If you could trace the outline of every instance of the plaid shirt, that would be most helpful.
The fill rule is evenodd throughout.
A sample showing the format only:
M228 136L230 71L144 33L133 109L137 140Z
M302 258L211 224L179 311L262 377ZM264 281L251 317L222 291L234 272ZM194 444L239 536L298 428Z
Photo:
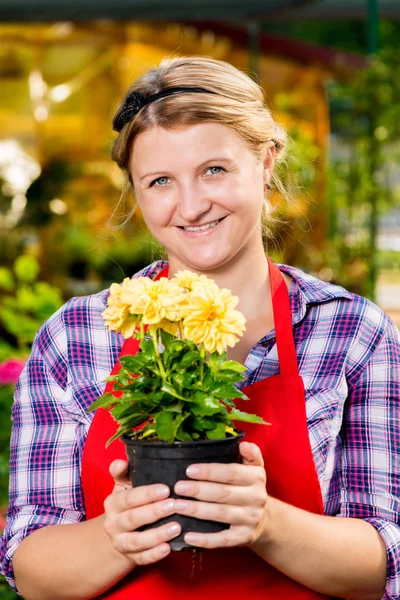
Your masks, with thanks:
M295 340L300 372L305 384L308 426L312 449L327 515L362 518L372 524L382 537L387 549L387 584L384 599L400 599L400 410L400 342L398 330L387 316L374 304L339 287L317 280L295 268L281 265L279 269L293 277L290 295ZM12 415L13 423L10 469L10 497L7 523L0 545L0 558L4 575L15 589L11 557L21 541L35 529L52 524L73 523L86 519L80 478L82 451L94 413L86 414L85 409L104 391L104 383L119 355L123 341L122 336L106 329L101 314L106 305L108 290L85 297L72 298L43 325L36 336L31 355L17 385ZM252 348L246 363L248 379L242 384L250 384L279 373L279 367L274 334L272 330ZM158 260L136 275L156 276L166 263Z

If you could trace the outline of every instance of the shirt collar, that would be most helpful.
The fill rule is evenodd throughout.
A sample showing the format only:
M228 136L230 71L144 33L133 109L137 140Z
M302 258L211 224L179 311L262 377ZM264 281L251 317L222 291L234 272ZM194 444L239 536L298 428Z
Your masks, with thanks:
M295 267L277 263L278 269L292 277L292 282L290 290L290 298L293 326L302 321L306 314L308 307L339 299L352 300L354 295L340 286L329 283L316 278ZM153 263L134 275L133 277L147 276L154 279L168 263L163 260L158 260ZM274 330L264 337L262 341L266 341L275 336Z
M299 269L288 265L278 264L278 269L292 277L292 282L290 290L290 296L293 326L298 323L304 318L309 306L321 304L331 301L340 299L353 300L353 294L342 287L316 278L311 275L306 273Z

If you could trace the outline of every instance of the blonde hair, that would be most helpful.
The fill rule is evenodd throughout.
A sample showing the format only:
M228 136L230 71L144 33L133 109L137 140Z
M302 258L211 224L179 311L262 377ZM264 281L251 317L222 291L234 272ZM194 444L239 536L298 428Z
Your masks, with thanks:
M203 57L164 58L158 67L149 70L136 80L127 92L124 99L114 117L113 124L117 121L123 112L125 102L132 92L138 92L145 98L166 89L176 87L200 87L215 93L180 93L156 100L143 107L122 129L113 144L111 157L126 175L131 186L132 182L129 170L130 153L135 139L142 132L156 125L166 128L209 122L221 124L234 131L247 145L257 158L263 160L272 144L276 147L276 162L283 161L288 135L274 120L270 111L264 104L264 96L262 88L248 76L227 62ZM275 172L272 176L271 183L277 190L285 195L283 185ZM270 205L266 202L264 215L269 215Z

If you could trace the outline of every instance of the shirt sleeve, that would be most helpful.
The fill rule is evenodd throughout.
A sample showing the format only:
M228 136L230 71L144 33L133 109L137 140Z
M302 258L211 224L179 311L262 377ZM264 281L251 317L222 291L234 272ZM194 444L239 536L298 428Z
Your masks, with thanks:
M15 584L12 565L13 554L23 539L35 530L48 525L74 523L84 519L83 497L80 482L80 461L78 423L73 416L64 409L62 401L67 386L67 343L61 308L39 331L34 341L31 354L16 386L12 417L13 422L10 446L10 487L6 526L0 542L0 559L1 571L13 589L18 593Z
M383 334L378 341L371 342L371 337L361 331L355 352L359 359L368 345L367 340L375 346L368 360L349 382L349 395L344 416L344 427L342 435L341 489L340 513L336 516L359 518L364 519L374 526L384 541L387 552L387 582L384 600L400 599L400 480L399 476L400 462L400 343L399 332L393 323L387 318Z

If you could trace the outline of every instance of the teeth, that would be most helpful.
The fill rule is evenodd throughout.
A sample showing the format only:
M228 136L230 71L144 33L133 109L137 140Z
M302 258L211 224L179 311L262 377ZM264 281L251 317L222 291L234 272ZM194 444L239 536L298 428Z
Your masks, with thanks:
M217 220L208 224L198 227L183 227L184 230L192 232L205 230L209 228L213 227L220 222L220 218L219 220Z

